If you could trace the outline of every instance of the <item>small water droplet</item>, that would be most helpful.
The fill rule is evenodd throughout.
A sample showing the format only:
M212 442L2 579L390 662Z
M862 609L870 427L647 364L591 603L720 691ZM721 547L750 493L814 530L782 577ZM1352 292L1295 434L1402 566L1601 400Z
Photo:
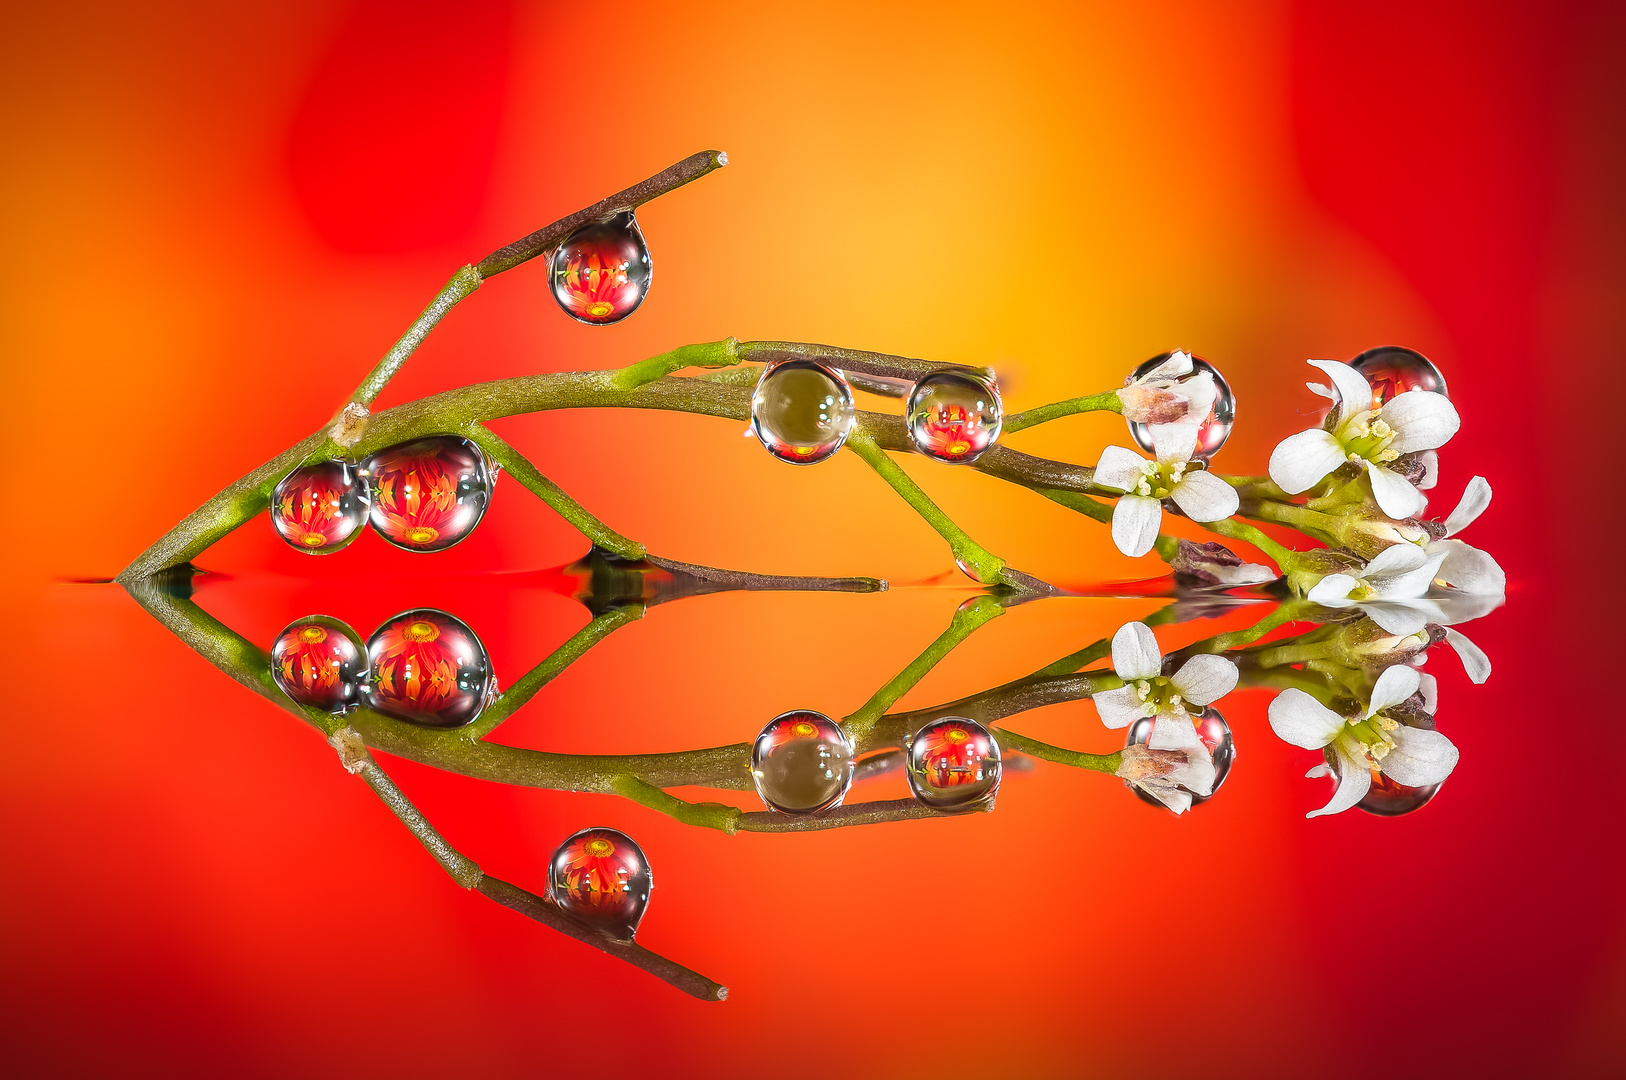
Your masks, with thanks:
M1218 392L1213 408L1199 430L1194 459L1209 460L1226 442L1235 420L1235 397L1229 385L1215 366L1200 357L1193 355L1193 372L1177 381L1182 383L1204 372L1212 373ZM1130 423L1131 435L1142 450L1152 454L1153 447L1148 426L1144 424ZM1166 352L1150 359L1137 367L1131 375L1132 380L1147 374L1172 356L1173 352Z
M1223 715L1210 705L1194 720L1199 739L1209 751L1215 767L1215 779L1209 796L1192 795L1192 806L1203 803L1217 793L1227 777L1236 756L1236 752L1231 730ZM1153 724L1153 718L1143 717L1133 722L1128 729L1125 746L1144 744L1150 736ZM1162 808L1163 804L1152 796L1126 783L1142 801Z
M1372 408L1380 408L1398 394L1413 390L1425 390L1448 396L1445 380L1436 366L1423 355L1413 350L1397 346L1384 346L1365 351L1350 362L1351 366L1368 380L1373 391Z
M652 275L652 264L647 244L632 212L623 212L606 221L590 224L578 230L557 249L551 260L552 287L556 301L565 312L579 321L599 325L614 323L630 315L645 299Z
M367 459L362 470L371 488L370 526L393 546L416 552L439 552L467 538L479 523L489 503L495 480L488 463L476 443L456 436L432 436L380 450Z
M752 396L752 431L773 456L794 464L813 464L829 458L846 442L855 418L852 390L840 372L812 360L793 359L767 365Z
M365 646L357 633L342 621L326 616L314 615L295 620L279 633L270 650L271 673L274 682L296 703L332 713L341 713L359 704L365 693L369 666Z
M916 383L906 402L905 417L910 440L918 452L947 463L970 463L997 442L1003 420L1002 405L996 384L990 379L971 372L944 371L931 374Z
M297 468L277 484L271 496L269 510L275 530L290 546L308 554L325 555L342 549L358 538L369 511L370 497L366 481L358 469L343 461L333 460Z
M549 885L552 898L566 913L620 941L632 941L647 907L652 889L652 873L643 851L627 834L607 827L586 828L570 836L555 850L550 861Z
M976 810L995 798L1002 775L1001 755L997 742L987 728L972 720L960 717L945 717L927 724L918 731L908 744L907 778L916 800L939 811L954 813Z
M839 805L853 781L855 749L851 740L839 725L823 714L808 709L783 713L768 723L752 745L751 772L759 795L770 809L789 814L808 815Z
M369 705L378 711L397 718L428 726L457 727L475 720L496 691L488 653L474 632L462 621L439 609L421 608L404 612L385 621L370 637L365 648L370 661Z

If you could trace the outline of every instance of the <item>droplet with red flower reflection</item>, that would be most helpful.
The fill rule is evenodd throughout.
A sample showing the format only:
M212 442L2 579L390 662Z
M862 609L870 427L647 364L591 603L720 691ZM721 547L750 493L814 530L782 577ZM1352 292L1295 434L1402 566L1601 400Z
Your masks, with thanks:
M793 359L767 365L752 396L752 433L775 458L795 464L808 465L826 460L841 448L851 431L856 416L851 387L841 372L813 360Z
M1366 795L1356 804L1357 808L1376 816L1394 817L1409 814L1420 809L1434 798L1444 782L1422 787L1412 787L1398 783L1374 768L1371 772L1371 785ZM1341 761L1336 754L1328 752L1323 755L1332 771L1335 790L1340 776Z
M1236 404L1234 395L1229 385L1214 365L1200 357L1192 355L1192 374L1176 379L1177 385L1206 372L1212 375L1217 392L1214 404L1199 429L1194 458L1207 461L1224 445L1234 424ZM1155 453L1148 424L1129 423L1132 436L1141 449L1149 453ZM1174 355L1173 351L1160 354L1139 365L1130 376L1131 380L1139 378L1151 372Z
M271 674L274 682L296 703L332 713L342 712L359 704L364 694L369 665L366 650L358 634L346 624L331 617L315 615L295 620L279 633L270 650Z
M366 481L359 471L347 462L333 460L297 468L277 484L271 495L269 510L275 530L290 546L306 553L320 555L331 553L346 547L359 536L369 510L370 496Z
M632 941L648 904L652 887L652 873L642 849L627 835L615 829L599 827L581 830L567 839L555 850L550 863L549 881L552 898L565 912L620 941Z
M470 535L487 510L495 477L481 450L472 441L454 436L432 436L380 450L367 459L362 469L371 488L370 526L395 547L417 552L433 552L447 549Z
M1231 729L1221 713L1210 706L1194 719L1198 738L1209 751L1215 768L1215 779L1209 796L1192 795L1192 807L1204 802L1217 793L1227 776L1236 756ZM1141 717L1128 727L1126 745L1144 744L1150 736L1153 724L1152 717ZM1163 803L1126 781L1125 786L1131 789L1139 799L1152 805L1167 809Z
M609 220L590 224L578 230L555 251L551 263L552 286L555 299L565 312L579 321L600 325L616 322L630 315L644 300L651 280L652 266L649 250L633 213L621 212Z
M1379 408L1399 394L1413 390L1424 390L1448 396L1444 378L1436 366L1423 355L1413 350L1397 346L1384 346L1365 351L1350 362L1351 366L1365 377L1371 386L1373 395L1371 408Z
M1002 403L994 380L972 372L942 371L926 376L915 384L905 405L906 426L911 441L918 452L947 463L967 463L975 460L996 442L1002 426Z
M992 734L980 724L967 718L947 717L928 723L917 732L907 746L907 779L916 799L925 805L944 812L966 812L980 808L995 799L1002 772L1000 749Z
M854 772L855 747L843 729L826 715L809 709L783 713L767 724L752 745L751 769L757 792L769 809L789 814L808 815L839 805L851 785Z
M369 639L365 648L370 661L370 684L367 695L368 704L380 713L427 726L457 727L474 721L496 691L487 651L472 630L460 620L441 610L425 608L405 612L385 621Z

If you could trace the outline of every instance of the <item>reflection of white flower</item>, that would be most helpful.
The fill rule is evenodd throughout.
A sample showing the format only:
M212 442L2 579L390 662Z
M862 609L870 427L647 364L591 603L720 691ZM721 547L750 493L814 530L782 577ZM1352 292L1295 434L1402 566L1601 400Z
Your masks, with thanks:
M1131 744L1124 749L1116 775L1156 799L1178 815L1190 809L1194 792L1203 796L1211 794L1217 771L1209 755L1189 750L1151 750L1140 744Z
M1384 715L1385 711L1409 699L1421 686L1417 670L1399 663L1385 669L1376 682L1365 715L1347 721L1300 689L1286 689L1271 702L1268 711L1269 721L1276 734L1288 743L1309 749L1332 749L1338 761L1339 785L1331 801L1322 809L1310 812L1307 817L1338 813L1358 804L1371 787L1371 771L1375 769L1400 784L1417 788L1439 783L1452 773L1459 757L1456 746L1437 731L1406 727ZM1324 767L1317 767L1310 775L1321 775Z
M1207 420L1218 398L1218 385L1210 371L1195 372L1193 359L1189 353L1177 350L1154 369L1138 377L1129 379L1118 393L1123 414L1131 422L1156 426L1179 423L1200 424Z
M1216 542L1198 543L1181 538L1177 542L1176 555L1170 563L1170 570L1198 578L1207 583L1228 588L1258 584L1275 580L1279 575L1266 566L1245 562L1228 548Z
M1240 503L1234 488L1215 475L1191 463L1200 427L1192 424L1155 425L1150 429L1157 461L1149 461L1121 446L1107 446L1094 472L1095 485L1124 492L1118 500L1112 515L1112 536L1117 547L1128 556L1145 555L1153 546L1162 521L1163 499L1171 499L1190 519L1204 523L1227 518L1236 512Z
M1372 391L1365 378L1347 364L1324 360L1309 360L1310 364L1325 372L1333 383L1336 399L1331 429L1317 428L1298 433L1281 442L1272 453L1268 469L1271 479L1288 494L1298 494L1313 487L1347 461L1365 469L1378 505L1390 518L1403 519L1419 514L1426 502L1416 486L1386 466L1404 454L1435 449L1445 444L1461 426L1459 416L1448 398L1430 391L1412 390L1395 396L1378 409L1371 409Z
M1153 717L1153 726L1145 747L1154 750L1185 750L1197 753L1211 764L1211 754L1198 737L1191 712L1184 707L1187 702L1200 710L1233 690L1239 678L1235 664L1215 654L1193 655L1173 676L1162 676L1162 657L1152 631L1140 621L1122 625L1112 640L1112 664L1125 686L1091 695L1102 721L1107 728L1120 729L1143 717ZM1208 795L1207 789L1196 793Z
M1368 648L1374 654L1402 647L1408 639L1416 639L1415 645L1427 644L1426 627L1431 624L1444 628L1444 641L1456 651L1470 680L1476 684L1484 684L1493 670L1489 658L1476 644L1453 626L1484 616L1504 602L1503 594L1484 594L1442 595L1437 592L1432 596L1406 600L1362 602L1355 606L1385 632L1393 636L1388 642L1372 642Z
M1436 572L1447 555L1444 551L1431 555L1419 546L1402 543L1387 547L1356 574L1337 573L1326 575L1306 593L1306 599L1323 605L1337 607L1370 600L1406 600L1425 596L1433 583Z
M1478 595L1500 595L1507 589L1505 573L1490 555L1459 540L1449 539L1477 519L1489 505L1492 493L1490 486L1483 477L1475 476L1468 484L1458 505L1444 521L1444 538L1426 543L1424 548L1430 557L1440 556L1442 560L1435 575L1436 583L1461 592Z

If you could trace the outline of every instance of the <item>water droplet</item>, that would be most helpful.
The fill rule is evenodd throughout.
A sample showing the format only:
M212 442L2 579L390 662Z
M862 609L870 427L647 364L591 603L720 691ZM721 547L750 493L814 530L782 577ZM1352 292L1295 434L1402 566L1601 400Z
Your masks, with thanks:
M554 852L550 862L549 885L552 898L566 913L620 941L632 941L648 904L652 888L652 874L643 851L629 836L615 829L598 827L581 830L565 840Z
M1412 390L1425 390L1448 396L1444 378L1435 365L1421 354L1413 350L1397 346L1384 346L1362 352L1350 364L1367 379L1373 390L1372 408L1379 408L1398 394Z
M1000 749L992 734L976 721L959 717L946 717L929 723L917 732L908 745L907 779L916 798L925 805L944 812L964 812L977 809L992 801L997 793L1002 771Z
M1193 372L1177 381L1182 383L1204 372L1212 373L1218 392L1213 408L1199 430L1194 458L1207 461L1224 445L1235 422L1235 397L1228 383L1212 364L1200 357L1193 356ZM1149 453L1154 451L1147 424L1130 423L1130 429L1132 436L1141 449ZM1137 367L1131 375L1132 379L1145 375L1172 356L1173 352L1166 352L1150 359Z
M369 520L374 530L392 545L409 551L430 552L444 550L468 537L486 512L493 486L493 476L484 455L472 441L454 436L432 436L377 451L364 463L363 470L370 485L372 499Z
M839 450L850 433L855 417L852 390L843 375L819 362L798 359L782 361L766 366L752 397L752 431L775 458L796 464L812 464L825 460Z
M1410 787L1396 782L1378 770L1371 770L1371 785L1366 795L1356 804L1357 808L1376 816L1395 817L1412 813L1429 803L1443 786L1443 782L1423 787ZM1334 791L1341 776L1341 762L1336 754L1325 753L1324 757L1332 770Z
M474 721L496 691L487 650L465 623L441 610L424 608L406 611L384 622L368 640L366 650L370 663L369 705L378 711L397 718L428 726L457 727Z
M851 784L854 771L854 746L844 731L831 718L812 710L786 712L768 723L756 739L752 752L752 774L759 796L770 809L789 814L808 815L839 805Z
M947 463L967 463L975 460L996 442L1002 426L1002 406L996 382L971 372L944 371L928 375L915 384L906 402L905 415L909 438L918 452Z
M342 712L358 704L365 693L368 664L366 649L357 633L342 621L321 614L295 620L280 632L271 648L270 661L273 681L296 703L332 713Z
M554 253L551 263L553 296L564 311L579 321L598 325L614 323L630 315L642 303L651 281L652 265L648 246L632 212L617 213L611 220L590 224L576 231Z
M1209 796L1192 795L1192 806L1205 802L1218 792L1227 777L1236 755L1231 729L1221 713L1210 705L1196 718L1195 725L1199 739L1209 751L1215 767L1215 780ZM1144 744L1150 736L1153 720L1149 717L1143 717L1133 722L1128 729L1126 745ZM1160 807L1164 805L1152 796L1126 783L1142 801Z
M349 545L359 536L369 511L370 497L366 481L358 469L346 462L334 460L297 468L277 484L272 493L269 510L275 530L291 546L306 553L321 555L337 551Z

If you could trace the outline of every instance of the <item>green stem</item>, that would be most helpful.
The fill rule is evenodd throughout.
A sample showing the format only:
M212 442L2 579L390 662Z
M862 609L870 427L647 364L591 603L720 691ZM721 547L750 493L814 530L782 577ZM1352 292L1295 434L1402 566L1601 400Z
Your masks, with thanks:
M1122 405L1116 390L1105 392L1052 403L1009 416L1003 421L1002 432L1008 434L1027 429L1060 418L1081 413L1100 411L1121 413Z
M1004 583L1005 562L984 549L947 516L899 466L867 435L855 431L844 444L867 463L947 541L958 564L985 585Z
M626 559L639 560L645 557L647 550L643 544L628 538L607 526L561 488L546 477L522 454L479 422L471 422L466 429L468 437L526 488L538 497L594 545Z
M1122 751L1104 755L1092 754L1061 748L1020 734L1003 727L995 727L994 732L999 743L1003 748L1016 751L1037 758L1059 764L1111 774L1115 774L1121 762Z
M858 710L843 719L843 727L856 740L868 732L887 711L894 704L956 647L980 627L1003 613L1004 607L991 597L980 595L957 608L949 627L906 667L883 686Z
M1213 522L1201 523L1201 527L1213 533L1249 543L1263 551L1274 560L1283 574L1290 574L1293 569L1297 553L1274 540L1254 526L1234 519L1225 519Z
M1220 654L1252 644L1276 628L1292 620L1299 611L1299 604L1292 602L1276 605L1271 613L1252 626L1243 630L1219 634L1195 643L1178 651L1183 656L1204 653Z
M1298 531L1324 539L1330 539L1333 535L1333 529L1337 523L1331 516L1296 504L1266 500L1247 502L1242 509L1243 515L1259 520L1288 526Z
M383 357L351 396L351 401L364 405L370 405L442 318L463 299L478 289L483 281L480 271L471 265L459 270L404 334Z
M687 368L726 368L738 364L742 358L738 339L730 337L721 341L682 346L669 352L634 363L613 373L610 382L618 390L631 390Z
M533 698L541 689L617 629L642 618L646 609L640 603L610 609L597 616L500 695L474 722L456 731L460 737L470 742L482 740Z

